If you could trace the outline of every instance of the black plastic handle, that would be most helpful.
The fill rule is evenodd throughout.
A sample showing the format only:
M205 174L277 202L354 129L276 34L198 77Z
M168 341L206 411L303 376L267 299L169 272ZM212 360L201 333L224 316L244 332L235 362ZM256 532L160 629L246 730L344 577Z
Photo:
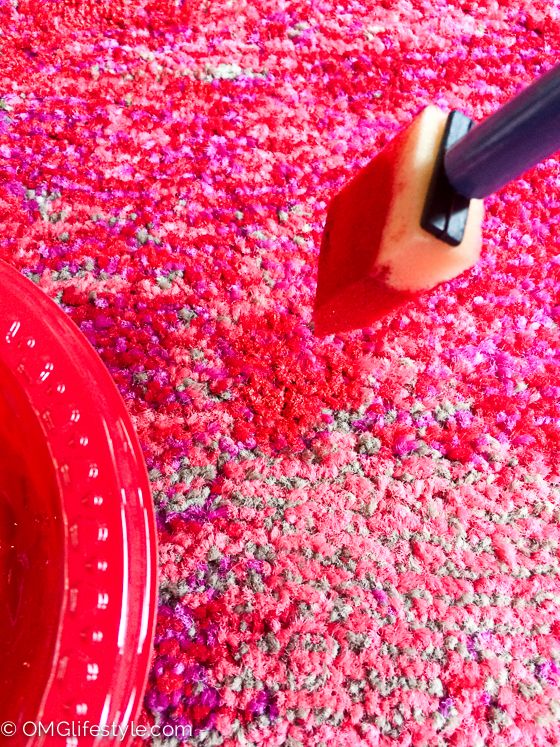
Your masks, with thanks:
M461 140L447 150L444 161L448 180L458 193L468 198L482 198L494 192L539 162L560 149L560 64L539 79L495 113L470 130Z

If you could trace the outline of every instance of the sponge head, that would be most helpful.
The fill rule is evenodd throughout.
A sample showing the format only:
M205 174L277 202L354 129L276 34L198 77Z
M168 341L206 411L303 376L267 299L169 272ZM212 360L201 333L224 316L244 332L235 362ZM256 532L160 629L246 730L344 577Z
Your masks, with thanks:
M454 277L474 265L480 256L483 209L482 200L471 200L464 238L458 246L452 247L423 230L420 225L422 213L445 125L447 115L437 107L429 106L335 196L330 204L321 248L314 316L316 334L323 335L366 327L402 304Z

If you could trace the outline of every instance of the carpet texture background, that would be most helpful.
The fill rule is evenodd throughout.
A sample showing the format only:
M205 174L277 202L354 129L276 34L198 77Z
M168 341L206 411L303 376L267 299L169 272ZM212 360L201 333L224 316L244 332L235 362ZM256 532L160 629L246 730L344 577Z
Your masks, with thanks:
M366 331L320 340L313 336L311 315L318 251L328 198L428 102L460 109L479 120L556 62L560 48L560 13L557 2L317 0L309 3L256 1L50 2L0 0L0 254L59 302L101 354L133 414L150 472L160 532L161 597L153 665L143 715L145 722L193 725L195 745L238 745L555 745L560 743L560 476L559 468L560 167L552 158L487 202L483 259L476 268Z

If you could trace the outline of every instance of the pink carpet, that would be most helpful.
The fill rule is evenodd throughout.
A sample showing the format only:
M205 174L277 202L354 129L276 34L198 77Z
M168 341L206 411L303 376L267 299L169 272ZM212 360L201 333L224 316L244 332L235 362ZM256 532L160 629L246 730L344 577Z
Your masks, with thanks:
M319 246L327 202L340 186L428 102L460 109L479 120L557 61L560 48L560 14L555 3L490 1L276 2L154 0L150 2L0 0L0 253L60 303L102 355L128 405L145 450L160 528L161 598L154 659L143 717L148 723L193 725L193 744L304 747L363 745L465 746L550 745L560 744L560 377L560 166L551 158L487 203L483 259L478 267L364 332L317 340L310 324Z

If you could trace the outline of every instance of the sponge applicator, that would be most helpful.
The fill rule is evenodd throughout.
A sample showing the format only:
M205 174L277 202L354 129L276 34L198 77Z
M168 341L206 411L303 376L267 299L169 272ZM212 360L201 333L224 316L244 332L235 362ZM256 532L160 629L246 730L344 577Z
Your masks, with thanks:
M480 255L482 240L483 198L508 182L560 147L560 70L559 66L477 127L473 127L470 119L457 111L448 115L436 107L429 106L334 197L329 206L320 255L314 317L316 334L323 335L365 327L419 294L455 277L476 263Z

